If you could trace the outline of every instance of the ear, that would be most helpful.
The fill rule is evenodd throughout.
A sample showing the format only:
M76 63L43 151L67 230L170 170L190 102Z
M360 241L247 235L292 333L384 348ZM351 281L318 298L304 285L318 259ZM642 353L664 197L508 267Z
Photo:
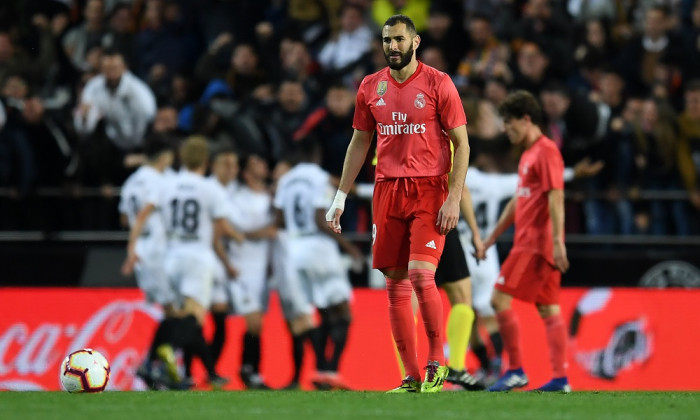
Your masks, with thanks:
M418 49L421 40L420 35L416 35L413 39L413 49L416 50Z

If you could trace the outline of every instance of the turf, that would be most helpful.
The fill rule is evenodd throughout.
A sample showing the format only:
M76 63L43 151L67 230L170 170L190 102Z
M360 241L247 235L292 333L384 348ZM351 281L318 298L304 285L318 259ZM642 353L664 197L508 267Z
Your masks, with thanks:
M321 420L342 419L477 419L491 420L506 419L700 419L700 393L680 392L616 392L557 394L517 393L502 394L454 392L426 395L415 394L394 395L372 392L332 392L257 391L253 392L108 392L101 394L70 394L63 392L0 392L0 416L1 420L64 419L78 420L145 419L153 420L204 419L317 419Z

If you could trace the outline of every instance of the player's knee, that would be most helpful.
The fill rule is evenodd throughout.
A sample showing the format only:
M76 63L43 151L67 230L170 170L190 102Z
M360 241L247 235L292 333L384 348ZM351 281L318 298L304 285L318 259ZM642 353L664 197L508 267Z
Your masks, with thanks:
M247 332L253 335L260 335L262 330L263 320L262 313L257 312L246 315L245 320L246 318L246 324Z
M539 314L541 318L547 318L551 316L557 315L560 313L560 309L559 305L537 304L536 305Z
M491 304L495 311L498 312L504 311L509 309L511 300L509 296L495 291L491 299Z

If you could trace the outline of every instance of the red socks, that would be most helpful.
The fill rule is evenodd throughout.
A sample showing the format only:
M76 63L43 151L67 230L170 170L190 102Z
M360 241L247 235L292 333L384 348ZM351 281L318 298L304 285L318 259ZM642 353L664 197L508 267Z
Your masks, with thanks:
M440 365L444 365L443 333L444 329L443 322L443 315L442 300L434 279L435 275L434 271L426 269L409 269L408 272L411 283L416 293L421 313L424 323L425 330L429 343L428 360L437 361Z
M566 377L566 346L567 334L565 324L560 314L558 314L544 318L546 330L547 339L554 378Z
M389 304L389 315L392 332L396 346L404 366L405 370L407 376L411 376L417 380L421 380L420 369L417 360L415 324L411 301L412 288L410 282L406 279L395 280L387 278L386 281Z
M509 309L496 314L500 332L502 337L504 348L509 358L509 370L517 369L522 367L522 358L520 348L519 326L516 314L513 309Z

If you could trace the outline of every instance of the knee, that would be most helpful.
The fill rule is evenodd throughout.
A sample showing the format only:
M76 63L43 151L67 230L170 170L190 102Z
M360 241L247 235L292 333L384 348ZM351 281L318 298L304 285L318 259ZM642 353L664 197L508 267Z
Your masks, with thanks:
M551 305L537 304L536 306L539 314L541 318L548 318L548 317L557 315L560 313L560 309L559 305Z
M510 309L510 301L509 297L500 293L495 292L491 299L491 304L494 309L497 313L503 311Z
M252 335L260 335L262 328L263 321L262 320L262 315L258 313L250 314L246 317L246 324L247 332Z

